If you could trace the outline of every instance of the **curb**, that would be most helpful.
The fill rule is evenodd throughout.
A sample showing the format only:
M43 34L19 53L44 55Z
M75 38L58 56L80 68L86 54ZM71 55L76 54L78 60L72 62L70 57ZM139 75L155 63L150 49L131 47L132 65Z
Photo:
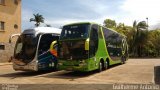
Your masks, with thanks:
M0 66L11 65L13 64L11 63L0 63Z

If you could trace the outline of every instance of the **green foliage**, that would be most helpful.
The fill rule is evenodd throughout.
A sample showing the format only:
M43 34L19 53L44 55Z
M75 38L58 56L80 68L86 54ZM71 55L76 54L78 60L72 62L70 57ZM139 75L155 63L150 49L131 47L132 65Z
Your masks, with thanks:
M37 27L41 24L39 23L44 23L44 17L38 13L37 14L33 14L34 18L30 18L30 22L33 22L31 21L35 22L35 26Z
M133 50L134 56L137 56L137 54L140 58L142 56L142 52L144 48L144 46L147 42L148 36L148 32L147 27L148 27L145 21L141 21L137 23L137 21L134 21L133 26L134 28L132 29L136 32L134 34L133 47L134 45Z
M148 50L151 52L148 52L154 56L160 56L160 30L153 30L149 32L149 34L148 38L149 36L148 43L149 41L148 46Z
M104 21L104 26L108 28L115 28L116 27L116 23L115 20L107 19L105 20Z
M142 21L138 22L136 20L133 22L133 26L127 26L123 23L119 23L117 24L115 20L107 19L105 20L104 21L104 26L109 27L107 28L111 28L122 34L125 34L123 35L127 36L127 40L129 49L130 56L135 57L160 57L160 30L148 30L148 23L147 25L146 21Z

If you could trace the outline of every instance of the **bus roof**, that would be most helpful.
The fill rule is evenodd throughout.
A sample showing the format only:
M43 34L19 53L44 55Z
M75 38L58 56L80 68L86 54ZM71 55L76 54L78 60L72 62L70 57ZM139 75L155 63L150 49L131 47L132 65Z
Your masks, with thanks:
M42 33L40 34L48 33L52 33L60 35L61 31L62 30L57 28L51 27L37 27L35 28L27 29L23 31L23 34L33 34L34 33L36 35Z
M95 24L99 25L99 24L92 22L75 22L77 23L72 23L64 25L65 26L71 25L82 24Z

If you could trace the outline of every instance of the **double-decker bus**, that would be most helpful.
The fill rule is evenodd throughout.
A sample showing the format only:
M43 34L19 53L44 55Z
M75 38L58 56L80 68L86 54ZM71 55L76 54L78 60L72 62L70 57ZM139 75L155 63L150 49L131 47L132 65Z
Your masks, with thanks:
M101 71L106 69L109 68L110 65L113 65L119 63L125 63L128 57L128 48L125 36L116 32L117 31L111 30L109 29L94 23L86 22L76 23L65 25L64 25L60 36L58 48L58 69L60 70L79 71L91 71L96 70Z
M61 29L50 27L36 27L36 28L24 30L18 37L14 50L14 54L11 61L13 62L13 68L14 70L31 71L49 70L52 70L56 68L57 62L57 55L53 55L50 51L51 49L56 50L57 50L57 43L53 42L54 41L58 40L61 32ZM50 46L51 45L53 46ZM50 48L51 47L53 48Z

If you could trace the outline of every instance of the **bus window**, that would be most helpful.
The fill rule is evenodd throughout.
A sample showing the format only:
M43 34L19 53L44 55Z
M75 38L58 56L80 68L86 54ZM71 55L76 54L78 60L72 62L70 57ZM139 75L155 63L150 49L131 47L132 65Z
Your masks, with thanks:
M87 24L83 25L85 24L81 24L77 25L74 25L64 26L62 32L60 39L69 39L82 38L87 38L88 36L88 31L89 25Z
M58 36L55 36L51 34L46 34L42 35L42 36L40 40L38 51L38 56L40 56L48 52L51 44L54 40L58 40Z
M35 56L37 45L38 37L36 37L32 34L23 34L21 35L20 35L16 43L14 54L14 57L19 60L21 60L22 58L23 62L28 63L32 60Z
M106 45L108 52L110 56L113 60L117 60L120 59L122 52L122 48L121 50L122 46L122 37L117 33L113 31L109 30L105 28L103 28L104 38L105 36Z
M98 26L96 25L92 25L90 35L90 47L89 51L90 57L96 56L95 55L98 48Z

